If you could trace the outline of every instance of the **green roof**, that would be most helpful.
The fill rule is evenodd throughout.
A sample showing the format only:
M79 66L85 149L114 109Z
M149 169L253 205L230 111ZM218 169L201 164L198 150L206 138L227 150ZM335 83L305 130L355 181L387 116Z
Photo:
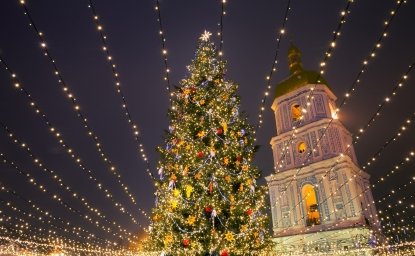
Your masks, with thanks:
M300 88L309 84L324 84L329 87L327 82L318 72L305 70L303 68L301 58L301 51L295 45L291 44L288 50L288 61L290 73L289 77L278 84L277 83L275 97L279 97L283 95L296 90Z
M293 74L285 80L277 84L276 88L275 97L279 97L283 95L298 89L309 84L324 84L330 88L328 85L327 81L317 72L315 71L311 71L303 70ZM317 81L320 80L320 82Z

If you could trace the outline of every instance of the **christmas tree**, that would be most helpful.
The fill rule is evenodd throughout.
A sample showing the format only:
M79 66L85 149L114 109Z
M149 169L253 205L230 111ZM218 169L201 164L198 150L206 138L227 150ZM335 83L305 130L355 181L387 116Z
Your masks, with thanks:
M267 215L265 211L265 187L256 185L256 181L260 176L260 171L251 164L257 147L254 144L253 127L247 123L247 118L239 111L240 101L236 93L237 87L235 83L224 80L225 62L220 59L214 45L209 39L210 33L206 31L200 38L195 57L188 69L190 75L181 81L181 87L176 90L170 113L171 121L166 137L166 146L159 149L161 156L158 169L160 178L156 183L156 205L152 213L152 221L148 246L152 250L159 251L166 255L256 255L269 249L270 241L267 229Z

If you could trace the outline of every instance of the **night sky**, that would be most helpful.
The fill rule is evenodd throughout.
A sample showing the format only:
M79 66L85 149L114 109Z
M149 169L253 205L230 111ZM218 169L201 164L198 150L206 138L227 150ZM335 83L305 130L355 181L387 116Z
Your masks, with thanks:
M86 0L71 1L29 0L27 4L35 23L44 34L48 48L54 57L63 77L75 95L81 108L109 156L136 198L139 206L149 212L154 203L153 184L139 155L130 127L126 122L119 97L115 92L113 78ZM133 119L139 126L141 139L147 151L154 175L159 157L155 149L159 145L163 146L163 135L168 126L168 96L163 78L164 65L162 59L155 1L102 1L95 1L95 6L108 38L108 42ZM16 73L20 80L65 139L81 157L85 165L94 172L100 181L110 187L115 199L123 203L146 226L148 222L129 201L97 153L96 149L58 83L50 62L43 54L38 40L18 0L0 3L0 55ZM275 52L277 33L281 25L287 0L230 1L225 5L227 14L224 18L224 57L228 62L227 78L239 84L242 107L252 123L256 123L260 101L265 90L265 76L269 73ZM138 232L138 228L116 210L96 187L74 163L59 145L39 116L35 114L25 96L11 85L9 74L0 66L0 119L23 140L47 167L54 170L76 191L87 198L108 216L133 232ZM364 125L415 59L415 4L410 1L401 8L392 23L389 32L375 58L370 61L367 71L362 75L360 84L340 114L341 121L354 135ZM373 47L384 27L383 23L396 5L396 1L373 1L355 1L327 67L325 77L340 101L360 70L363 62ZM287 51L290 40L302 50L304 68L317 70L331 39L346 1L292 1L292 7L279 54L277 71L273 77L273 86L288 76ZM161 9L171 70L170 77L172 85L179 85L179 81L187 75L186 67L194 56L198 38L205 29L217 33L220 16L220 1L207 0L189 1L178 0L173 1L161 0ZM357 156L361 164L365 163L400 127L415 111L415 79L410 78L385 107L380 116L366 132L356 146ZM35 200L41 207L105 237L105 234L58 205L36 189L7 164L0 164L0 182L26 198ZM86 212L83 208L37 167L23 149L12 142L1 127L0 138L0 151L52 191L57 190L73 206ZM403 136L384 151L379 161L368 169L372 182L388 172L408 154L415 142L414 129L408 127ZM275 120L270 106L273 100L272 96L267 99L264 123L258 134L258 144L262 146L254 160L266 176L272 173L273 165L272 152L268 141L276 135ZM375 198L381 198L392 189L404 185L414 174L414 165L410 162L373 191ZM4 192L0 192L0 200L11 200L22 209L29 210L27 205ZM390 198L392 204L401 196L413 194L414 188Z

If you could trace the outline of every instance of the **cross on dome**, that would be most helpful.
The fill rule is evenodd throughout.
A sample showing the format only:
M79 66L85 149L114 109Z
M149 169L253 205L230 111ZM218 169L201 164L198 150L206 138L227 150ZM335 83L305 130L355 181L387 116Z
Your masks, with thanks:
M203 41L207 42L212 34L213 33L209 33L211 32L205 30L204 32L199 39Z

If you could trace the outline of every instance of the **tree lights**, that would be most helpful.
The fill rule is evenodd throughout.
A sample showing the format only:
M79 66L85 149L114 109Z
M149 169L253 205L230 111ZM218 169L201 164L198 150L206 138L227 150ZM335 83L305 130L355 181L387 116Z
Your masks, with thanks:
M149 249L164 252L168 254L197 254L204 253L224 255L236 255L257 253L269 249L269 242L266 229L265 200L264 187L255 183L260 173L251 163L255 149L253 142L253 129L239 111L239 99L236 95L237 84L224 80L225 67L209 38L211 34L206 31L200 38L196 56L188 68L190 75L181 81L181 86L175 94L170 113L171 121L166 139L166 146L159 149L161 156L159 167L160 180L156 184L157 204L153 211L153 222L150 227L150 237L146 243Z

